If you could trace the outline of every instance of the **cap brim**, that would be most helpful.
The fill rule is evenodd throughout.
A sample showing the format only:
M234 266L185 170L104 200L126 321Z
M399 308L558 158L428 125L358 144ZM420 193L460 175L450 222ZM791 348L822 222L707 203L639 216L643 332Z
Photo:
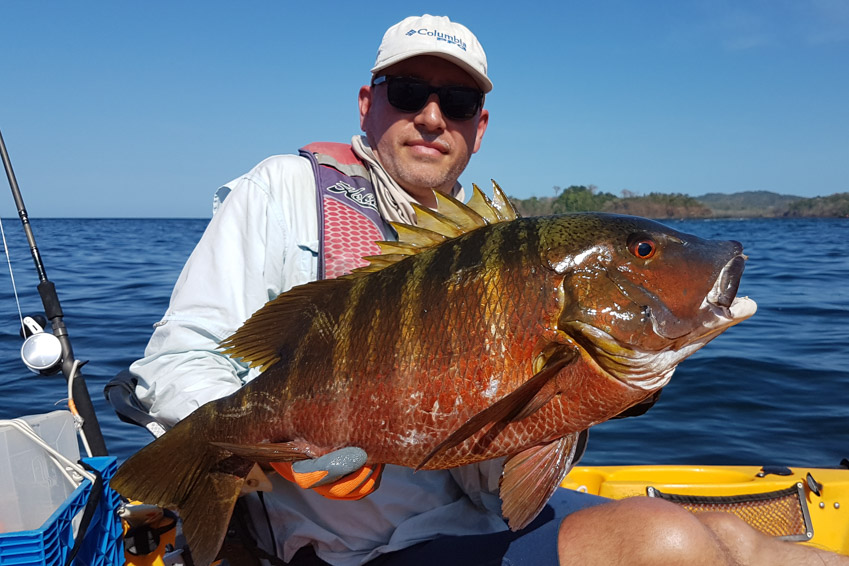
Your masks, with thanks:
M382 71L402 61L420 56L429 55L438 57L448 61L459 67L472 77L484 93L490 92L493 87L491 80L485 75L478 71L461 59L441 51L434 50L403 54L390 58L371 69L372 75L377 75Z

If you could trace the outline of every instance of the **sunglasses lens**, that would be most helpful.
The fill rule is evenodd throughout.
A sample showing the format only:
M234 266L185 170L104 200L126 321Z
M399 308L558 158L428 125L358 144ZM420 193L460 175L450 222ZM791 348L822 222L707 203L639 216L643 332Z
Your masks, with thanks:
M457 120L467 120L474 116L478 111L481 98L480 92L474 89L462 87L447 87L440 92L440 107L442 111L447 117Z
M390 104L401 111L408 112L416 112L421 109L425 105L430 94L428 84L423 82L410 80L403 78L399 78L388 81L388 87L387 94Z
M404 112L417 112L424 107L431 93L438 93L440 108L447 118L457 120L467 120L474 116L479 109L482 99L481 91L473 88L458 86L432 87L424 81L405 77L392 77L387 80L387 92L388 100L392 106Z

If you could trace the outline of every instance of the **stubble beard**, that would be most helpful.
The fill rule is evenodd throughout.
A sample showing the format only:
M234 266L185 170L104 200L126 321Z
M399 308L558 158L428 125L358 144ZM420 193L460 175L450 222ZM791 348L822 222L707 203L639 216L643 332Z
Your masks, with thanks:
M383 162L384 167L397 183L408 192L416 197L432 190L438 190L443 192L450 191L465 168L469 161L468 157L446 165L411 159L391 159L389 163Z

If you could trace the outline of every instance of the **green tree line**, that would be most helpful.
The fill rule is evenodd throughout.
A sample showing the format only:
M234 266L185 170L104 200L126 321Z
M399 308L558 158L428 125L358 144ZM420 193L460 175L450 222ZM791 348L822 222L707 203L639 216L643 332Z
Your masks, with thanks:
M553 187L554 197L531 197L527 199L510 198L523 216L537 216L566 213L596 211L656 218L760 217L849 217L849 193L839 193L826 197L803 198L762 191L751 191L729 194L712 193L703 197L693 197L679 193L666 194L653 192L642 196L624 190L621 198L611 193L599 191L596 186L573 185L563 189L558 186Z

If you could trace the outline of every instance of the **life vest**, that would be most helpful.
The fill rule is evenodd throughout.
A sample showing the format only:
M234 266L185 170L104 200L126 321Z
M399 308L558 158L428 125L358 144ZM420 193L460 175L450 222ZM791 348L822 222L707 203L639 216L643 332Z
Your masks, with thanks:
M381 254L375 241L396 239L393 229L380 215L374 190L366 166L354 153L349 144L320 142L309 144L299 150L300 155L310 160L315 175L319 234L318 279L335 278L369 263L362 257Z

